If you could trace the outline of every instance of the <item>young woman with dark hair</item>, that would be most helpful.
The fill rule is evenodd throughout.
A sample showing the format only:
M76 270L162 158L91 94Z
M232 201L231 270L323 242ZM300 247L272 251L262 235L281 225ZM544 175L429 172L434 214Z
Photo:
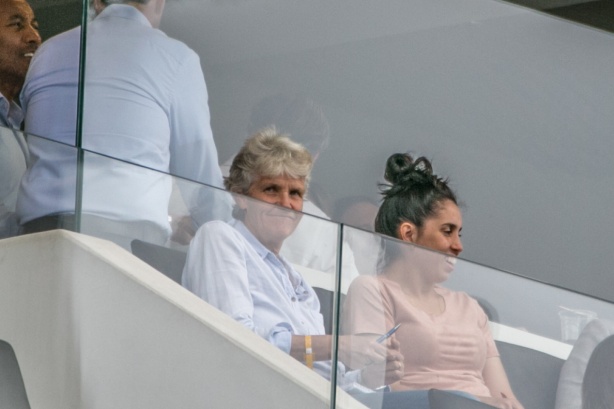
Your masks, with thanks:
M499 408L522 409L511 388L488 325L488 318L476 301L464 293L451 291L441 286L451 273L463 248L461 241L462 217L456 198L447 181L434 174L429 160L423 157L415 159L407 154L394 154L387 161L385 178L390 183L382 186L383 201L375 221L375 231L393 238L384 242L384 261L377 276L362 276L355 279L349 290L344 309L344 330L348 333L378 336L396 325L401 324L395 335L401 346L400 350L404 357L404 374L400 381L390 385L393 391L413 390L424 395L424 407L428 407L426 392L430 389L441 389L464 393Z

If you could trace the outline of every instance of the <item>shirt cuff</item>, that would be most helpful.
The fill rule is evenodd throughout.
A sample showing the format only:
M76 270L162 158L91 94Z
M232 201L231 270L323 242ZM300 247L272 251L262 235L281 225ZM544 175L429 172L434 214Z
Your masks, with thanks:
M292 341L292 334L291 329L284 326L277 326L272 330L267 338L268 341L289 355Z

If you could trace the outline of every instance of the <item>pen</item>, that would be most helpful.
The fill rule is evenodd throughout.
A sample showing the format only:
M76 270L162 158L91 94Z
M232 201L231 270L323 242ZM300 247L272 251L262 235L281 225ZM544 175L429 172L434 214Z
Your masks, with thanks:
M400 326L402 324L398 324L395 326L386 333L378 338L376 341L376 343L382 343L387 339L391 337L397 330Z

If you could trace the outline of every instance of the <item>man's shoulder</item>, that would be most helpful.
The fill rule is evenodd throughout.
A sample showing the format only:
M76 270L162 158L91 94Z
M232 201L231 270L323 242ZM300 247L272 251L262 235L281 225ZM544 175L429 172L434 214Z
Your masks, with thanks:
M79 43L81 38L81 27L79 26L74 28L55 35L44 42L39 49L39 51L46 50L44 49L54 48L67 45L68 44Z
M50 38L43 43L36 52L33 62L39 60L43 59L44 61L53 60L63 61L70 56L78 56L80 48L81 27L76 27L72 29L56 35ZM37 66L34 62L32 65Z
M199 61L199 58L195 51L193 50L187 45L181 41L167 36L166 34L159 30L155 30L155 34L152 33L151 44L160 51L169 57L175 60L176 63L183 64L187 61Z

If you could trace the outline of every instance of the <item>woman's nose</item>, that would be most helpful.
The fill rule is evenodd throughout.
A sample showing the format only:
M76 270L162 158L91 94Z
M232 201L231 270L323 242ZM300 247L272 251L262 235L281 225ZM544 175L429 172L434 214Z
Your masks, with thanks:
M289 194L285 193L282 193L280 196L278 204L280 206L288 208L292 208Z
M455 256L457 256L463 251L463 247L460 236L457 236L453 242L452 243L451 249Z

